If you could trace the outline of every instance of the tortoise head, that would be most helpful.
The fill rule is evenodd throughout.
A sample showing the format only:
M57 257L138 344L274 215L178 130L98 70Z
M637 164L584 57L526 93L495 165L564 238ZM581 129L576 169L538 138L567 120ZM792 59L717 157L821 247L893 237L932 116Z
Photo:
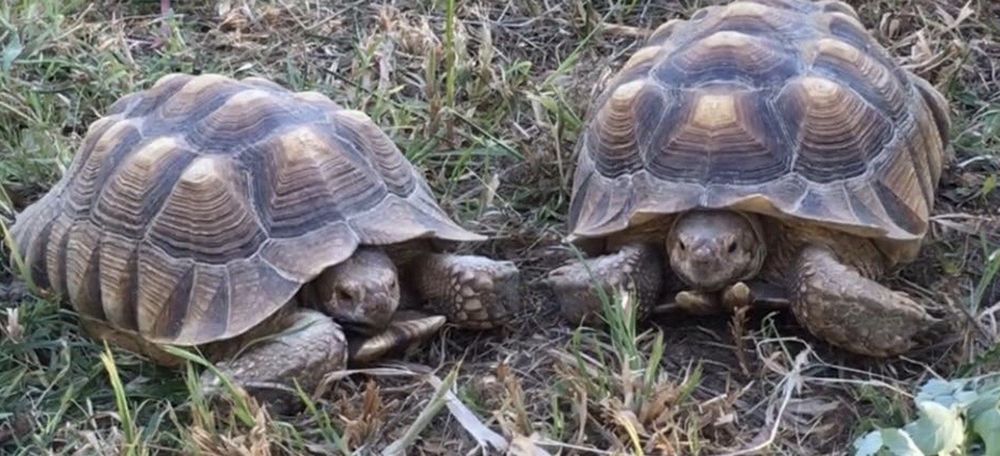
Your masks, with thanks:
M400 298L400 290L396 268L390 257L380 249L360 247L348 259L327 269L311 284L316 293L311 304L340 323L354 330L366 333L375 333L387 327L399 304Z
M672 270L687 284L702 291L716 291L730 284L753 277L760 271L766 255L766 245L757 215L723 210L689 211L678 216L667 238L666 247Z

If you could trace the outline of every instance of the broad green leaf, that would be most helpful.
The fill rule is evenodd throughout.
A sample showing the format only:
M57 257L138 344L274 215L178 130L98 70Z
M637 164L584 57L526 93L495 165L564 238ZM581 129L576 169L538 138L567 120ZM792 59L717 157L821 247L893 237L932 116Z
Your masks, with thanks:
M973 429L981 438L985 447L985 452L983 456L1000 456L1000 410L995 407L978 415L973 422Z
M892 456L929 456L916 445L914 441L908 433L902 430L893 428L882 430L881 435L883 441Z
M0 59L0 68L4 73L9 72L13 63L20 55L23 50L23 46L18 35L14 33L10 42L5 47L2 54L2 59Z
M902 428L912 439L915 444L924 454L932 455L943 454L950 454L960 448L965 438L965 426L957 407L946 407L936 402L927 401L916 403L920 413L920 418Z
M966 390L969 381L965 379L953 380L950 381L938 379L930 379L920 389L915 399L916 403L925 402L934 402L942 405L945 407L950 407L955 404L959 404L963 406L975 398L976 394L974 391Z
M855 456L875 456L884 446L884 444L881 431L872 431L854 441L853 446L855 450Z
M976 399L970 402L967 411L967 416L970 421L974 421L978 415L996 408L1000 405L1000 387L994 387L989 389L984 389L977 395Z

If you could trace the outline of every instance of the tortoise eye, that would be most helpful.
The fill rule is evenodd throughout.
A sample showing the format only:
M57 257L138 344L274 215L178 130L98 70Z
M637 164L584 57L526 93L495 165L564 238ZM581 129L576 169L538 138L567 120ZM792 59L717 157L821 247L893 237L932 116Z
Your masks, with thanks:
M685 250L686 250L686 246L683 241L678 241L679 247L682 251Z
M737 250L736 249L737 246L735 241L732 242L731 241L728 247L728 253L733 253Z

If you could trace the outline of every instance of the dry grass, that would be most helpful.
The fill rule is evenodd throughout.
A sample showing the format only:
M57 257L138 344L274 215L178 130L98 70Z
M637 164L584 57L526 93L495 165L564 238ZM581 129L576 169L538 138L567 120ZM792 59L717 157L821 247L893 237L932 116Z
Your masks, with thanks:
M467 454L489 441L509 441L511 454L734 454L827 454L844 452L853 437L875 425L899 424L910 415L908 394L927 377L977 374L1000 369L1000 291L987 286L988 254L997 248L1000 223L997 172L1000 167L1000 9L987 1L883 0L856 4L865 21L904 63L942 87L953 102L955 157L942 183L931 238L919 259L891 281L924 300L961 308L968 317L954 337L895 361L877 361L848 356L809 337L784 313L634 322L628 315L612 311L609 330L577 329L558 324L545 292L530 289L524 316L505 331L477 334L448 329L428 344L380 367L350 373L308 399L307 411L295 416L273 416L237 392L230 411L213 411L194 387L194 370L169 372L118 350L102 364L103 347L80 335L73 313L40 296L17 304L0 317L0 454L319 454L384 451L396 441L412 454ZM670 18L687 15L705 2L475 0L466 2L402 0L388 3L226 0L199 2L176 0L168 39L153 49L161 23L157 2L8 1L0 7L0 209L20 209L52 184L69 161L88 123L117 97L173 71L265 76L296 89L316 89L343 104L367 111L425 171L446 209L470 228L496 237L477 251L517 261L529 283L572 254L559 244L574 161L573 148L591 97L653 27Z

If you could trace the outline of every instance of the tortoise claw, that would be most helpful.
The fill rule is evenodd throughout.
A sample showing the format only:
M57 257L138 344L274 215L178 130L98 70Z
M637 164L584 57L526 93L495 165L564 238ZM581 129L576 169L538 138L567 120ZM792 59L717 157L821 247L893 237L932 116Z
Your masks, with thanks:
M382 331L369 337L357 338L349 341L349 361L357 363L367 363L379 358L392 351L403 349L425 339L439 330L447 320L444 316L436 315L430 316L412 311L399 311L387 327Z

